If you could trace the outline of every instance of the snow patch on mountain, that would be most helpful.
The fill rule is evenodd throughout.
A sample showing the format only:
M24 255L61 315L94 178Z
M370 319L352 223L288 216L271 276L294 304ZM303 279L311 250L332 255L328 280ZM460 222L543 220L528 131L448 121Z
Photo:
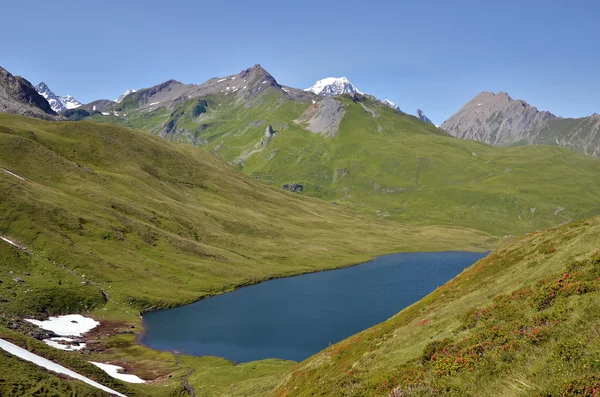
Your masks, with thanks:
M138 91L135 89L128 89L116 99L115 98L115 102L120 103L121 103L126 96L136 92Z
M339 95L347 93L353 93L364 94L356 88L346 77L337 78L330 77L318 81L311 87L304 90L309 91L321 96L332 96Z
M71 96L70 95L64 96L58 96L43 82L42 82L35 86L36 91L48 101L52 109L53 110L58 113L69 109L73 109L81 106L82 104Z
M393 102L388 99L383 99L385 100L381 100L380 102L389 107L395 110L401 111L400 110L400 109L398 105L397 105Z

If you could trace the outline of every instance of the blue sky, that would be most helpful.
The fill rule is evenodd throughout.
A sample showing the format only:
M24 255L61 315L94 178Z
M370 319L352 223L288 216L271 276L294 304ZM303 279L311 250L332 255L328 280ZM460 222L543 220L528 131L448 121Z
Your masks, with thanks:
M58 95L71 94L83 103L102 98L115 99L124 89L149 87L171 78L188 83L200 83L212 77L229 75L260 62L281 84L305 88L320 78L346 76L362 91L395 101L404 111L412 113L419 107L438 125L480 91L505 91L538 107L565 117L580 117L600 111L600 30L598 26L600 2L579 0L564 1L506 0L337 1L333 0L245 1L119 1L24 1L2 4L0 64L14 74L22 75L34 84L44 80Z

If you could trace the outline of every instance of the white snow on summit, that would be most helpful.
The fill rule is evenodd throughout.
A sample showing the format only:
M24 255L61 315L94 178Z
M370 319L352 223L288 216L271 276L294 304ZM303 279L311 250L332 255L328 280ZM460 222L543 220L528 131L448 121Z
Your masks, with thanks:
M68 95L66 96L61 96L59 97L61 101L67 109L73 109L78 107L82 105L79 101L75 100L72 96Z
M44 82L42 82L35 86L36 91L48 101L52 109L56 112L60 112L64 111L68 109L73 109L81 106L82 104L71 96L70 95L64 96L58 96L53 92L49 88Z
M304 90L309 91L321 96L331 96L340 95L346 93L353 93L364 94L356 88L346 77L337 78L330 77L318 81L311 87Z
M116 99L115 98L115 102L119 103L123 102L121 101L128 95L137 92L137 90L135 89L128 89Z
M393 102L388 99L383 99L385 100L381 100L380 102L391 108L395 110L400 110L399 106L397 105Z

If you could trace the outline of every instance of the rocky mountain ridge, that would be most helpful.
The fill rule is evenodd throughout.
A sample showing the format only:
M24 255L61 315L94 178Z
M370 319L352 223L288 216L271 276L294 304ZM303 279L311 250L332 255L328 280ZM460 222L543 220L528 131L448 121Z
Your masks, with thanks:
M577 119L564 119L546 111L540 111L535 107L522 100L512 98L505 92L482 92L466 104L455 114L443 123L440 127L457 138L475 140L495 145L511 145L534 144L559 145L594 156L600 156L600 127L597 114Z
M46 83L42 82L35 86L36 91L41 95L49 102L51 107L55 112L59 113L69 109L74 109L80 107L82 104L71 96L72 95L60 96L56 95L47 85Z
M30 82L19 76L15 76L0 66L0 112L17 114L51 120L55 119L57 115L45 98L39 94Z

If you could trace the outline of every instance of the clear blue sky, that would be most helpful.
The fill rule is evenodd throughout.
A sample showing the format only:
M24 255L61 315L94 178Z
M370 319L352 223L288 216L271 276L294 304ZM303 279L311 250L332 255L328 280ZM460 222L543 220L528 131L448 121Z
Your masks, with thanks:
M282 84L305 88L320 78L346 76L362 91L395 101L403 110L412 113L419 107L438 125L480 91L505 91L538 107L566 117L579 117L600 111L600 1L595 0L512 0L330 1L326 0L278 1L201 1L191 0L153 1L23 1L4 2L1 8L0 38L0 65L36 84L43 80L59 95L70 94L84 103L101 98L113 99L126 89L149 87L171 78L188 83L200 83L211 77L232 74L259 62Z

